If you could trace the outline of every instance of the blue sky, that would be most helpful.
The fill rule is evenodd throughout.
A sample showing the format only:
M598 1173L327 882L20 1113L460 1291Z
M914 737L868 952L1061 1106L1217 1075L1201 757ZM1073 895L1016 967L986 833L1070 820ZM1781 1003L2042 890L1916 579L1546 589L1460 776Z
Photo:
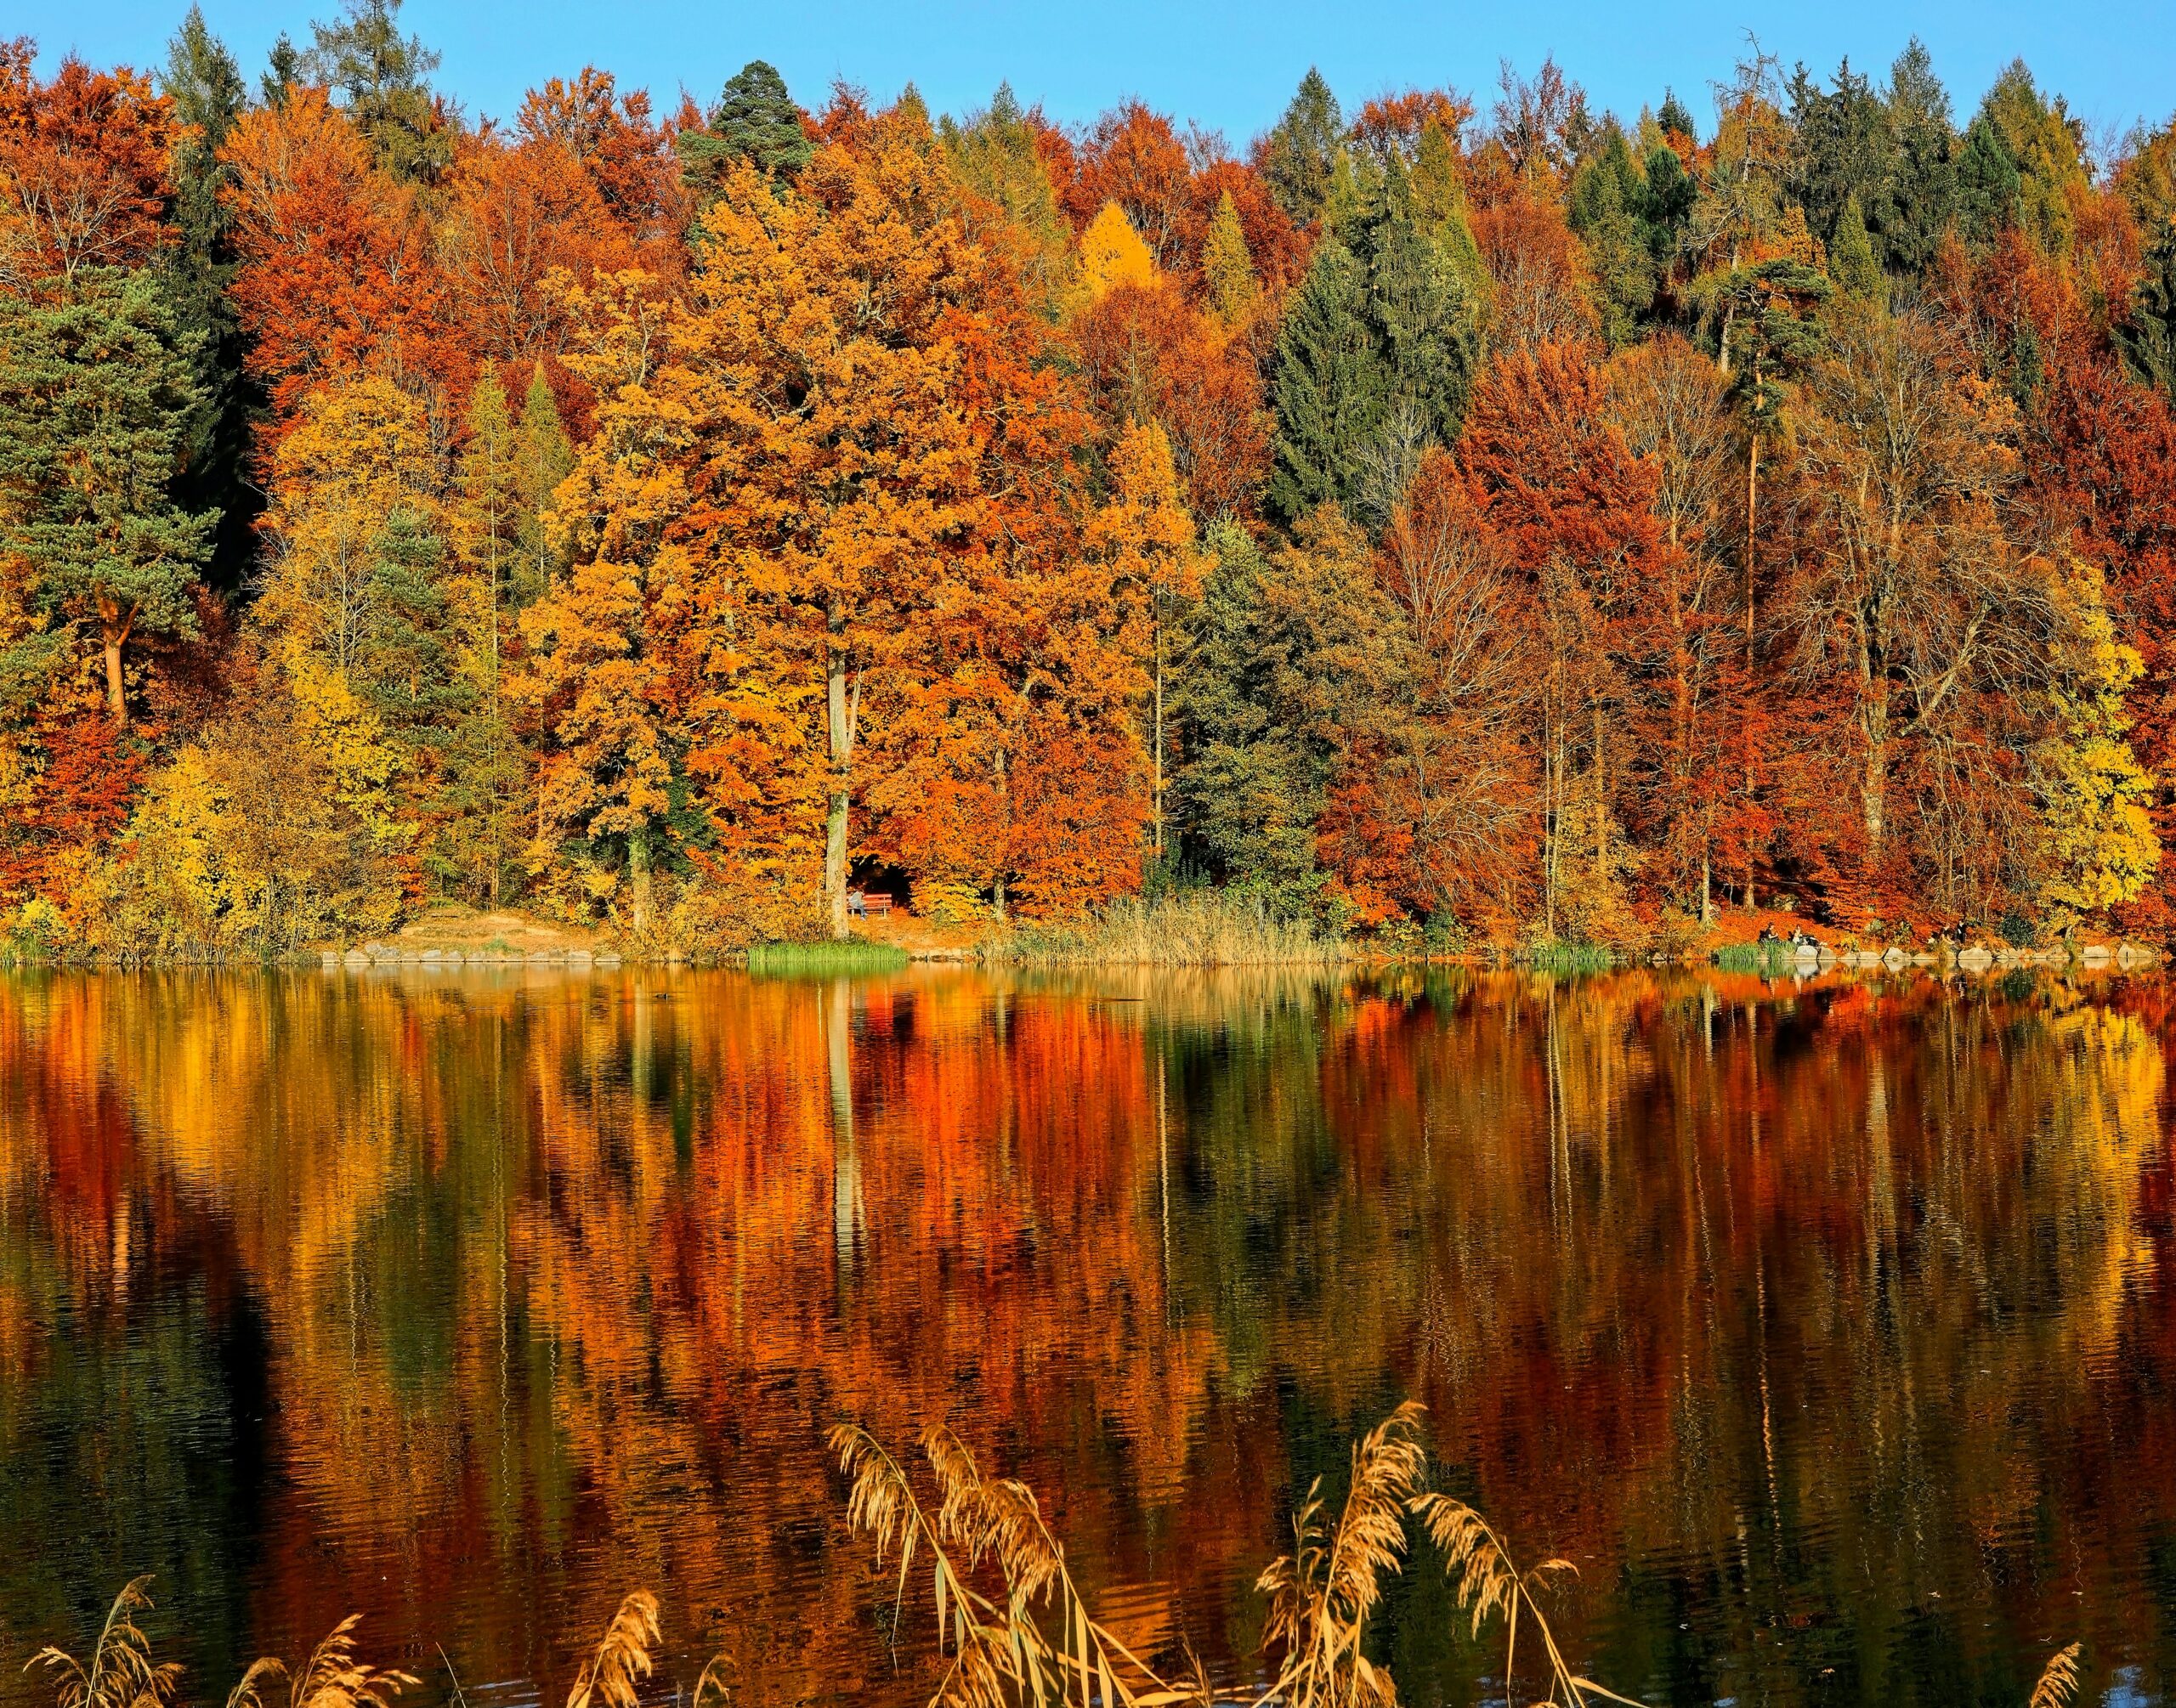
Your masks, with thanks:
M1753 7L1740 0L1602 4L1594 0L1535 0L1499 8L1401 0L1207 4L1207 0L1119 0L1119 4L1030 6L985 0L711 0L673 6L592 0L409 0L403 20L445 55L438 82L474 114L511 114L525 87L594 61L670 106L683 85L706 100L748 58L770 59L802 102L814 105L841 76L887 99L911 79L938 111L979 106L1001 78L1059 121L1081 121L1127 95L1224 132L1235 148L1272 122L1309 64L1318 64L1349 109L1385 89L1443 83L1485 96L1504 56L1527 70L1550 51L1600 105L1630 116L1671 83L1704 122L1710 81L1726 76L1749 25L1769 50L1826 71L1843 56L1878 73L1915 32L1925 40L1963 116L2009 59L2019 54L2092 126L2121 131L2142 116L2158 123L2176 110L2176 0L2086 0L2071 6L1961 1L1915 6L1831 0L1817 6ZM0 0L0 35L31 31L48 65L71 48L97 63L158 61L186 0ZM252 76L282 28L306 42L309 15L334 11L338 0L203 0L207 17Z

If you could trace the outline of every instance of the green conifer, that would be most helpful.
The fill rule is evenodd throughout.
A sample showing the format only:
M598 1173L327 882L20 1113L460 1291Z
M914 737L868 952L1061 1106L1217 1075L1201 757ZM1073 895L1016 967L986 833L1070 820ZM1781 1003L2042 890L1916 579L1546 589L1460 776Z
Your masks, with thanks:
M178 333L154 274L91 272L72 295L48 302L0 291L0 551L17 556L29 570L33 600L52 621L89 631L103 648L109 705L116 720L126 721L125 648L151 633L195 633L194 596L218 512L191 515L173 500L173 481L198 402L190 372L196 342Z
M1277 424L1270 494L1272 505L1294 523L1323 504L1348 498L1360 473L1362 452L1380 427L1388 399L1386 378L1369 322L1367 270L1351 250L1332 237L1320 241L1285 319L1276 350L1271 386Z
M1273 200L1296 223L1308 224L1320 217L1330 197L1334 166L1344 150L1345 123L1338 101L1318 69L1310 68L1283 116L1264 143L1260 167Z
M705 129L682 133L677 142L688 182L702 192L714 189L731 161L745 158L775 181L790 181L813 156L813 147L802 127L801 113L779 71L766 61L752 59L728 81L707 116Z

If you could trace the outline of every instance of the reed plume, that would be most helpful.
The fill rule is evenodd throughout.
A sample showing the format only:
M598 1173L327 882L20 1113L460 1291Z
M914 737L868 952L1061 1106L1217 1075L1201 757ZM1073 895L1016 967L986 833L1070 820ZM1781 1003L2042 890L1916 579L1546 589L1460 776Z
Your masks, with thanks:
M57 1708L164 1708L171 1701L183 1670L178 1664L154 1665L148 1642L133 1615L154 1605L146 1590L152 1579L148 1575L131 1580L116 1597L87 1666L54 1644L42 1647L24 1666L25 1672L41 1666L57 1677Z
M637 1682L651 1675L654 1665L650 1650L660 1636L656 1598L646 1591L630 1592L620 1603L595 1652L586 1664L567 1698L566 1708L637 1708Z
M879 1562L895 1552L899 1559L894 1608L903 1612L916 1555L926 1552L938 1649L953 1659L930 1702L935 1708L1055 1708L1076 1701L1085 1708L1154 1708L1210 1700L1197 1663L1194 1682L1175 1686L1164 1679L1091 1617L1031 1490L1022 1481L984 1476L971 1452L950 1430L932 1427L919 1438L938 1497L933 1507L922 1501L907 1470L868 1430L841 1423L827 1437L849 1481L848 1524L874 1541ZM984 1595L970 1580L988 1567L1003 1581L1002 1596ZM1044 1622L1055 1612L1055 1641Z
M1275 1560L1259 1578L1256 1588L1271 1598L1264 1647L1283 1651L1281 1671L1267 1695L1297 1708L1391 1708L1397 1700L1394 1682L1361 1652L1367 1624L1380 1600L1384 1577L1400 1571L1406 1547L1404 1516L1426 1467L1417 1431L1424 1407L1408 1400L1354 1445L1351 1485L1334 1524L1326 1521L1318 1478L1294 1519L1295 1551Z
M1459 1604L1469 1613L1476 1637L1492 1616L1501 1612L1507 1626L1506 1663L1503 1683L1506 1700L1511 1700L1521 1619L1532 1620L1542 1643L1551 1680L1547 1702L1577 1708L1594 1699L1638 1706L1635 1703L1570 1671L1534 1595L1555 1578L1578 1574L1571 1561L1550 1558L1522 1573L1516 1568L1503 1540L1476 1508L1441 1493L1430 1490L1413 1497L1411 1508L1443 1554Z
M2050 1656L2032 1694L2029 1708L2066 1708L2075 1697L2079 1681L2079 1660L2082 1644L2075 1642Z
M315 1647L300 1670L292 1671L277 1657L261 1657L251 1665L227 1698L227 1708L269 1708L264 1690L275 1677L288 1679L287 1708L391 1708L391 1699L418 1679L403 1671L376 1669L356 1659L353 1635L360 1616L350 1614Z

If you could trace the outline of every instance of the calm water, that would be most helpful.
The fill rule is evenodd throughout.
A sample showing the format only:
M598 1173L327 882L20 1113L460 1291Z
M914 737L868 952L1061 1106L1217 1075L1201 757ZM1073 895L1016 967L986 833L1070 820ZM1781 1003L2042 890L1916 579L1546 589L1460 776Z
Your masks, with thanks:
M0 977L0 1702L34 1700L18 1669L36 1643L82 1634L128 1575L157 1573L154 1638L189 1665L192 1700L217 1705L248 1655L297 1653L351 1610L374 1657L423 1675L415 1701L558 1700L622 1591L654 1588L679 1681L721 1644L739 1656L751 1701L921 1700L926 1615L887 1643L885 1583L845 1530L820 1432L849 1417L897 1442L938 1418L1040 1490L1106 1622L1167 1656L1190 1641L1227 1683L1254 1677L1261 1609L1250 1588L1312 1476L1340 1485L1349 1439L1408 1394L1425 1400L1440 1474L1527 1550L1578 1563L1556 1623L1586 1671L1649 1702L2020 1703L2048 1652L2082 1637L2095 1699L2176 1700L2176 1251L2166 1061L2176 1018L2160 981L1780 982L1637 974L1578 981L1462 973L1316 982L1233 976L1023 983L947 972L825 984L706 974ZM1408 1702L1500 1698L1499 1654L1461 1639L1425 1544L1380 1636Z

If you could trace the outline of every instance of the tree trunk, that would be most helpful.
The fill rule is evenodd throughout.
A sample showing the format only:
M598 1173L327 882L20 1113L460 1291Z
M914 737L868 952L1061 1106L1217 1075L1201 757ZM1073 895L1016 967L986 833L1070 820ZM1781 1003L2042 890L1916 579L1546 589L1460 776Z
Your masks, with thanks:
M1754 708L1752 703L1757 677L1755 527L1757 510L1757 479L1760 437L1757 427L1750 438L1746 507L1746 536L1744 547L1745 597L1746 703L1742 713L1745 772L1743 793L1749 809L1754 795L1756 761ZM1748 839L1746 852L1744 904L1748 910L1755 905L1754 851ZM1753 376L1757 393L1759 383L1759 363L1756 356Z
M133 625L134 609L122 610L116 602L103 595L97 600L101 625L105 682L110 712L117 724L124 726L128 723L123 670L123 649Z
M649 928L652 891L650 829L646 822L637 825L628 835L628 858L632 908L632 930L638 939L646 936Z
M1870 865L1878 859L1885 827L1885 789L1888 715L1885 705L1870 704L1864 721L1867 744L1862 792L1863 820L1867 840Z
M1155 644L1153 795L1153 851L1160 868L1164 857L1164 736L1165 645L1159 593L1157 599Z
M1594 747L1594 772L1595 799L1595 853L1596 884L1606 884L1608 874L1607 835L1608 818L1605 762L1605 735L1602 708L1597 702L1593 710Z
M847 896L848 817L858 693L850 694L848 659L838 640L844 628L843 612L835 605L830 614L830 625L833 639L827 665L827 727L833 784L827 821L824 885L831 935L839 940L848 936Z

